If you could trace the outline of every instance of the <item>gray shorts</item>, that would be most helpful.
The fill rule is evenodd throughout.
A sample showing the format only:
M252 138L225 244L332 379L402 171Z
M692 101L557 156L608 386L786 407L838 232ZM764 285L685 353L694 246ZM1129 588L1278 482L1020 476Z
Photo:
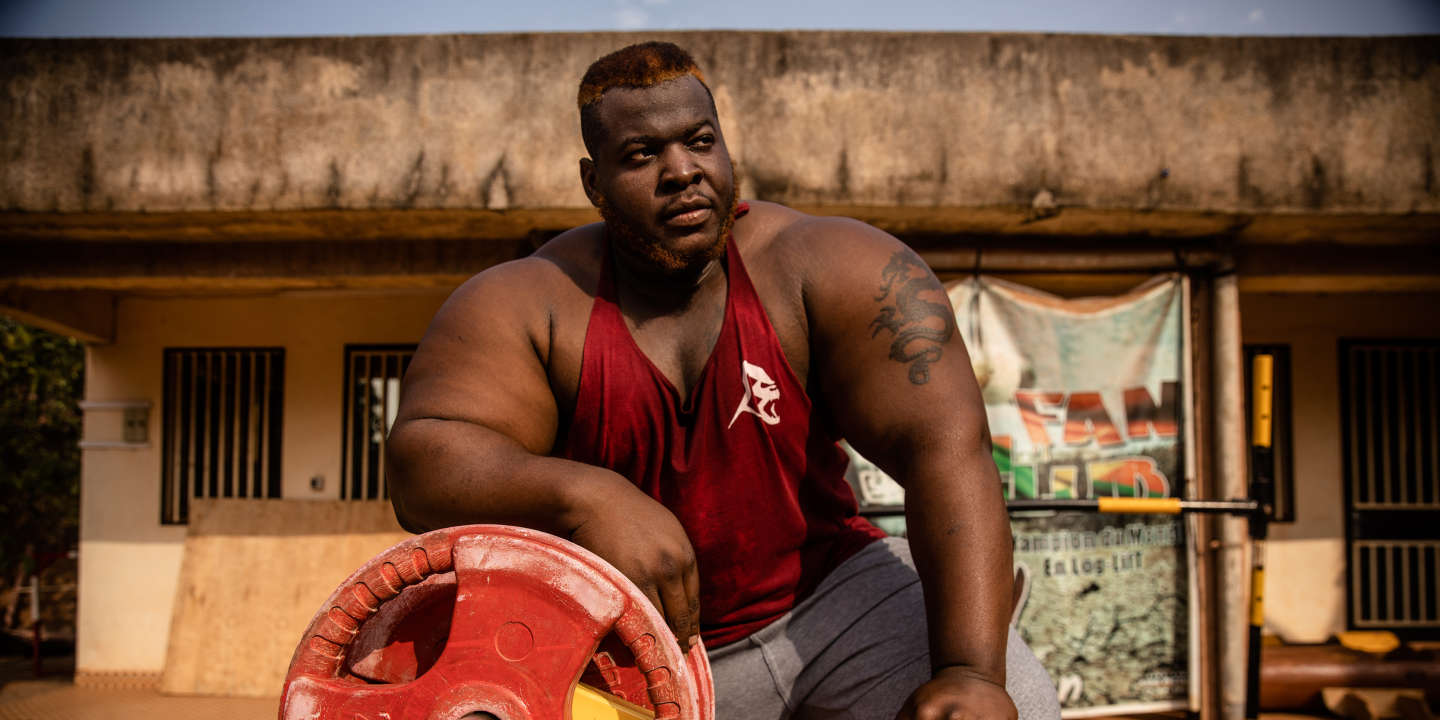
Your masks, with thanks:
M718 718L764 720L828 718L864 720L892 720L910 694L931 677L922 591L906 539L889 538L869 545L834 570L809 597L784 616L749 637L708 653L715 681ZM1055 686L1036 658L1012 627L1007 650L1007 690L1018 707L1021 720L1047 720L1060 717Z

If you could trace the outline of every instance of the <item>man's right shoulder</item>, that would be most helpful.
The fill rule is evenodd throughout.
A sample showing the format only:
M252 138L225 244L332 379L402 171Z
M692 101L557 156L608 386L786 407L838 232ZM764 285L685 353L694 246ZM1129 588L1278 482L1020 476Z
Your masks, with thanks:
M498 302L504 303L501 307L486 307L487 311L511 311L524 313L542 310L552 313L571 303L589 304L595 293L601 257L599 223L572 229L548 241L529 256L497 264L471 277L452 294L450 302L466 304L482 303L488 306Z

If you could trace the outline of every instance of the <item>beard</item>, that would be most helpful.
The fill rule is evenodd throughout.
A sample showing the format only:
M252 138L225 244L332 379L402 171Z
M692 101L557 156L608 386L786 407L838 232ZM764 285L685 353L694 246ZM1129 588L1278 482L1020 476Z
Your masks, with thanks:
M679 251L647 238L637 226L619 215L603 195L597 207L606 227L606 233L615 248L628 254L639 258L668 275L678 274L688 269L698 269L723 256L735 219L735 212L738 205L737 192L732 188L729 197L722 199L725 207L715 209L722 214L720 224L712 241L701 247L690 251Z

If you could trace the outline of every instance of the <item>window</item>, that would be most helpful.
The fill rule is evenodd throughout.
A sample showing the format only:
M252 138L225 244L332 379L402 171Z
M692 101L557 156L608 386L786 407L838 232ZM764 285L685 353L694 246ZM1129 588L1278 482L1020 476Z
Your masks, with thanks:
M1295 521L1293 466L1293 440L1292 391L1290 349L1288 345L1245 344L1244 349L1244 373L1246 405L1246 439L1253 437L1253 362L1255 356L1265 354L1273 356L1271 411L1271 467L1265 468L1273 482L1273 491L1271 519L1276 522L1291 522Z
M398 411L401 381L415 350L415 345L347 345L345 349L344 416L342 421L341 498L361 500L385 499L389 497L384 475L383 451L386 439Z
M284 350L280 348L173 348L164 350L162 524L186 524L191 498L273 498L281 496L281 451L284 374Z
M1348 558L1349 626L1355 629L1388 629L1407 639L1440 638L1440 543L1434 530L1440 526L1440 364L1440 341L1399 341L1363 340L1340 342L1341 416Z

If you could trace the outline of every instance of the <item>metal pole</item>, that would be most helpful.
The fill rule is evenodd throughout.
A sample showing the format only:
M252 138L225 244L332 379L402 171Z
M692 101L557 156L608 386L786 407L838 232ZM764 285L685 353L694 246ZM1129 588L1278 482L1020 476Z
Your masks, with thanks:
M1233 273L1216 277L1214 281L1214 341L1213 388L1214 392L1216 493L1222 497L1241 497L1247 493L1247 447L1244 418L1243 355L1240 316L1238 278ZM1218 644L1220 667L1220 719L1241 720L1245 711L1249 596L1247 544L1247 523L1243 518L1223 517L1219 519L1221 546L1218 553L1219 576L1218 589L1219 611Z
M1092 499L1020 499L1006 501L1007 509L1012 512L1023 511L1082 511L1127 514L1175 514L1190 513L1228 515L1247 517L1259 507L1256 501L1248 499L1212 500L1191 500L1169 497L1103 497Z
M30 610L32 622L32 642L34 669L34 675L37 679L42 676L41 637L41 627L39 597L39 580L38 575L32 575L29 592L30 596Z
M1210 275L1194 275L1187 279L1192 288L1187 315L1189 378L1192 389L1186 396L1188 403L1186 418L1190 419L1186 439L1194 445L1187 456L1193 485L1186 495L1193 497L1220 497L1215 471L1213 405L1214 280ZM1195 661L1192 665L1191 709L1199 714L1197 720L1219 720L1219 653L1216 629L1220 621L1217 608L1217 558L1214 551L1218 540L1218 518L1200 515L1189 518L1188 525L1193 532L1194 593L1191 602L1195 626Z

